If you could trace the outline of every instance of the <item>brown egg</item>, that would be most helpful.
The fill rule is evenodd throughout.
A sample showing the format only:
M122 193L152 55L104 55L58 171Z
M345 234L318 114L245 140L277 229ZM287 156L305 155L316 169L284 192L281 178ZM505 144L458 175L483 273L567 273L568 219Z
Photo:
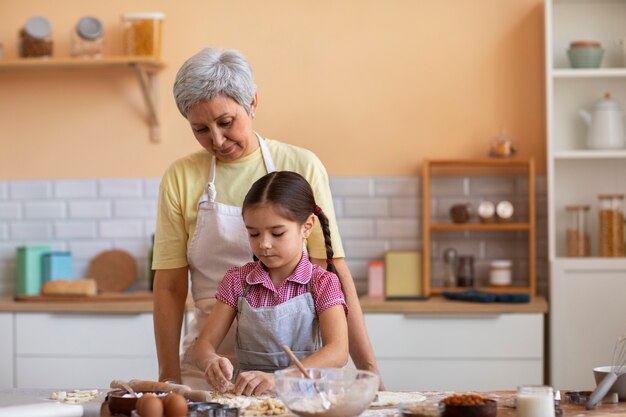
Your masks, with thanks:
M144 394L137 402L136 408L138 413L142 417L163 417L163 411L164 409L162 401L159 398L152 394Z
M186 399L182 395L172 392L166 396L163 400L164 408L164 412L166 417L183 417L187 416L188 412L188 407Z

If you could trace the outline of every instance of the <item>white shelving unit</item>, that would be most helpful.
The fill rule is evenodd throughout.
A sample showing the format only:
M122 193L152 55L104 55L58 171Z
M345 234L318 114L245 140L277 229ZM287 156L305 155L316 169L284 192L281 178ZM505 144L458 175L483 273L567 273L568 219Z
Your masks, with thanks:
M622 301L626 293L626 258L603 258L598 256L598 194L626 193L626 150L606 151L585 149L587 126L577 112L582 108L588 109L608 91L626 110L626 58L618 40L626 38L626 0L546 0L545 7L546 63L546 96L548 159L548 204L550 283L550 382L554 387L581 390L594 389L593 367L611 364L613 346L618 336L626 332L626 302ZM566 235L567 219L565 206L572 204L587 204L592 206L587 218L591 240L591 256L587 258L567 258L566 253ZM566 54L570 42L584 39L600 41L606 52L600 69L571 69Z

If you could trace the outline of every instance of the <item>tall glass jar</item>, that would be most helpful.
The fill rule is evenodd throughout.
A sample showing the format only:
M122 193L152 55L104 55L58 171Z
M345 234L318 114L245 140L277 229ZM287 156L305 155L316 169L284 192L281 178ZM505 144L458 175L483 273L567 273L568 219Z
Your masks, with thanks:
M590 239L586 215L591 207L587 205L570 205L566 207L568 222L566 234L567 248L567 257L584 257L590 255Z
M470 287L474 286L474 257L469 255L458 256L457 283L459 287Z
M147 12L143 13L123 13L122 20L124 34L123 39L124 51L125 55L136 56L150 56L156 58L160 58L162 35L162 24L166 14L159 12Z
M624 194L608 194L598 196L600 204L599 215L599 248L600 256L607 257L620 257L625 255L624 248L624 217L623 208Z

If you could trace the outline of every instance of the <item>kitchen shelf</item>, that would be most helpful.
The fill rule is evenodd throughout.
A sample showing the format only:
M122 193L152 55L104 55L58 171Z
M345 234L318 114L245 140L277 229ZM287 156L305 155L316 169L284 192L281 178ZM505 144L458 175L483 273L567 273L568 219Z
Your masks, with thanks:
M525 232L528 243L528 277L524 286L514 285L501 287L497 286L482 286L477 289L493 292L505 292L528 293L533 297L536 291L535 276L535 257L536 252L535 235L535 181L534 160L518 158L506 159L486 158L482 159L458 159L424 160L422 176L422 211L423 237L422 248L423 254L422 287L425 295L437 295L445 291L466 291L468 287L452 288L445 288L432 285L433 278L431 269L433 232L445 233L450 232ZM528 183L528 194L527 221L522 222L466 223L459 224L437 221L433 217L431 212L432 208L431 183L432 177L438 176L458 174L459 170L463 170L463 176L495 176L511 174L518 176L526 176ZM440 172L436 175L432 172L435 167Z
M162 62L154 58L148 57L110 56L111 57L93 58L66 57L62 58L32 58L6 59L0 60L0 71L33 70L70 69L128 68L134 72L141 89L148 113L148 121L150 129L150 139L154 142L160 142L159 119L157 109L158 87L158 73L164 66Z
M626 159L626 150L570 150L566 151L562 151L554 152L554 158L563 160L574 159Z
M610 68L588 69L579 69L565 68L563 69L552 69L552 76L555 78L626 78L626 68Z
M467 223L463 224L443 223L431 223L429 226L430 230L437 231L519 231L530 230L530 223Z

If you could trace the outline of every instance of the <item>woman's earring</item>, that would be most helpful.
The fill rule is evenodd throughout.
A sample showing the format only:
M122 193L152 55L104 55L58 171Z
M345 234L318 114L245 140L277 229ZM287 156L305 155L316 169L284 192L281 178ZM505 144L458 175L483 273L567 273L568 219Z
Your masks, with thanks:
M251 115L251 116L253 120L255 116L255 112L252 112Z

